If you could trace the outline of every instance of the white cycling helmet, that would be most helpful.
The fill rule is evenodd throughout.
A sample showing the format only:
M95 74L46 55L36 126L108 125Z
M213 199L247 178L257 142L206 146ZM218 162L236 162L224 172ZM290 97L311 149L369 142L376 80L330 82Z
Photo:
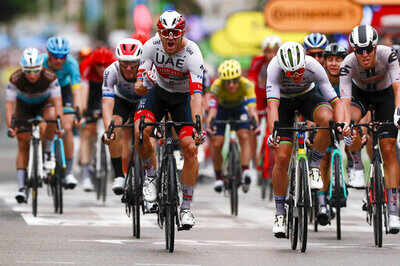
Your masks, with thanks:
M125 61L139 61L141 55L143 51L143 47L142 43L138 40L130 38L126 38L118 42L118 43L115 50L115 54L118 60Z
M295 71L301 68L305 68L305 52L303 47L298 43L293 41L289 41L289 42L284 43L279 49L276 56L278 57L278 61L280 66L285 72L290 71Z
M165 29L169 30L170 29L177 29L184 30L185 26L185 20L183 16L179 13L176 11L169 10L161 14L158 21L157 26L159 30Z
M20 59L20 64L23 69L26 68L42 68L43 60L43 55L35 48L26 48L23 52Z
M367 47L371 45L376 46L378 42L378 35L376 31L372 26L368 25L360 25L353 28L353 29L349 36L349 40L350 44L353 48L356 47Z
M261 46L262 50L265 50L267 47L272 48L276 46L280 47L282 44L282 42L279 36L271 35L273 36L267 36L263 41Z

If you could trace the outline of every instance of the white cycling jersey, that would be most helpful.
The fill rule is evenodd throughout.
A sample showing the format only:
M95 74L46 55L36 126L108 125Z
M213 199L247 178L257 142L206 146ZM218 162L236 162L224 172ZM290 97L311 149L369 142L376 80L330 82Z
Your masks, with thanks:
M115 95L126 100L130 102L136 102L141 98L135 93L134 86L134 81L128 81L122 76L119 64L119 61L116 61L106 68L103 75L102 97L110 97L114 99Z
M167 91L173 93L202 93L202 84L204 68L203 63L203 58L201 52L196 43L185 38L183 41L187 43L182 50L172 55L167 54L164 49L161 42L160 38L157 33L156 35L145 43L143 47L143 53L141 59L142 63L139 69L138 78L142 76L144 72L149 73L150 70L155 70L154 76L146 75L147 79L144 79L144 85L147 87L156 84ZM147 81L150 80L153 84Z
M319 62L310 56L305 56L305 70L302 81L299 83L295 83L285 75L284 70L280 67L277 56L275 56L268 65L267 72L266 92L267 100L270 100L284 98L292 98L306 93L316 88L315 82L317 83L324 97L327 101L332 102L337 99L337 95L329 80L325 70Z
M371 92L383 90L388 88L395 82L400 82L400 69L396 52L390 47L382 45L378 45L376 49L376 62L373 68L366 69L360 66L354 52L346 56L341 65L340 74L340 92L342 98L351 98L352 94L352 83L362 90Z

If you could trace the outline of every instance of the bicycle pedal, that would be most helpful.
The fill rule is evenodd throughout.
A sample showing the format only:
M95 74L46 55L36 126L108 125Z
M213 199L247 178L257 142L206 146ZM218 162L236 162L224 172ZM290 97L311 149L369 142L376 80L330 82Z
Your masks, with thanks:
M193 227L190 225L182 225L178 227L178 231L186 231L191 229Z

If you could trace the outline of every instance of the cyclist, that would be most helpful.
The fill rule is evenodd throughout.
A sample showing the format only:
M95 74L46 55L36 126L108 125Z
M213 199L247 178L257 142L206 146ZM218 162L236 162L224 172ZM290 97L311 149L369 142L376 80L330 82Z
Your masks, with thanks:
M277 55L271 61L267 70L267 83L266 87L268 122L269 132L273 132L274 121L278 121L281 126L292 126L295 114L296 109L308 120L316 122L317 125L324 126L328 126L329 120L344 121L344 106L330 83L324 68L315 59L310 56L306 56L303 48L298 42L287 42L280 47ZM288 183L288 177L287 173L292 149L292 133L280 130L278 139L273 139L272 134L268 138L268 143L276 149L275 154L275 162L273 172L273 182L274 196L276 207L276 216L273 227L273 232L276 237L280 238L285 237L285 200ZM315 136L313 148L320 153L322 158L329 144L329 133L325 130L319 130ZM322 91L324 98L318 95L315 88L315 82L318 82L320 90ZM313 161L310 161L310 167L318 167L318 165L312 165ZM333 106L334 112L329 104Z
M221 63L218 68L218 79L214 81L211 87L212 98L209 103L210 109L207 119L207 128L211 135L212 157L216 179L214 186L215 192L221 192L224 185L223 177L222 164L223 157L221 153L224 142L225 125L217 125L215 130L209 125L213 119L220 120L226 120L230 119L239 120L248 120L249 116L254 118L258 121L256 109L256 102L254 90L254 84L249 80L242 76L241 66L239 62L235 60L226 60ZM240 156L242 172L242 188L245 193L248 192L251 181L251 177L249 167L251 157L250 136L249 131L250 127L250 123L240 123L236 128L239 141L241 150L241 156ZM246 109L246 104L248 107L248 112Z
M307 35L304 40L303 42L303 46L306 51L306 55L313 56L311 57L315 58L322 66L324 62L324 58L323 53L329 42L324 34L318 33L312 33L308 35Z
M279 48L282 44L281 39L277 36L271 35L273 36L267 36L263 41L261 47L264 53L253 58L248 74L249 80L253 81L255 85L256 100L258 116L259 120L266 116L265 88L266 81L267 67L269 63L276 54ZM269 148L266 144L266 139L269 134L270 133L266 132L266 136L262 144L261 150L265 150L265 155L264 162L261 162L261 167L257 167L259 172L262 170L258 168L264 167L264 177L271 176L272 173L273 159L272 153L269 152ZM257 147L256 135L251 132L251 142L252 158L256 157ZM260 162L261 157L256 159L256 162Z
M64 142L65 143L66 169L66 176L65 180L68 188L72 189L77 185L77 181L72 172L74 145L73 133L72 131L73 125L79 125L78 121L73 119L74 110L81 109L81 90L80 92L81 84L80 85L81 79L79 70L79 66L75 58L70 55L70 46L68 41L61 37L52 37L47 40L46 46L47 50L47 54L44 54L44 67L51 69L55 72L59 81L61 88L63 103L63 109L64 113L63 120L63 127L65 131Z
M193 42L184 37L185 31L185 18L176 11L166 11L160 15L157 25L157 34L145 43L143 50L142 63L139 69L140 75L139 85L135 88L138 94L145 94L135 115L136 131L136 137L140 133L138 128L140 115L145 115L148 122L160 121L166 110L169 112L173 121L180 122L192 122L196 114L202 116L202 83L204 67L202 55L197 45ZM184 158L184 164L181 177L182 183L183 199L180 209L179 217L183 226L190 229L195 223L195 218L190 209L190 205L198 173L197 148L195 144L199 144L206 139L202 131L199 135L190 125L177 129ZM148 127L143 133L143 144L136 143L136 147L143 162L146 175L143 187L143 194L146 202L155 202L157 195L155 182L156 172L155 166L156 162L154 148L150 142L149 136L152 129ZM191 138L194 133L195 139Z
M138 40L130 38L126 38L118 42L115 51L115 55L118 60L110 65L104 72L102 92L102 109L104 126L107 131L112 119L115 121L115 125L127 124L132 116L136 110L140 97L135 93L134 88L138 82L137 75L143 48L142 43ZM131 139L131 134L132 130L128 128L124 129L116 128L113 134L108 138L106 132L103 136L104 142L109 145L111 160L115 175L114 182L112 188L113 192L117 195L122 195L124 190L125 180L122 163L124 158L128 158Z
M91 140L96 141L97 135L97 119L101 117L102 86L103 80L103 75L106 68L115 61L114 53L109 49L105 47L101 47L94 50L80 65L80 69L83 79L88 81L88 86L84 86L82 91L83 93L82 100L83 98L83 116L86 120L86 124L81 131L80 154L80 161L82 172L82 186L85 191L92 191L94 188L90 177L89 166L91 155Z
M389 47L382 45L377 45L378 39L378 35L375 29L368 25L355 26L349 37L349 41L355 52L348 55L341 64L340 75L340 89L341 95L350 113L353 120L358 121L364 116L369 105L375 106L375 116L377 121L394 121L394 125L384 129L380 136L380 145L384 163L385 181L385 185L387 193L389 216L389 228L391 233L398 233L400 228L397 198L399 183L399 166L394 155L396 151L396 141L398 121L400 117L400 69L396 52ZM350 121L350 114L347 120Z
M15 71L10 77L10 81L6 90L6 102L5 107L6 121L8 128L9 137L17 136L18 146L17 161L16 159L17 176L19 188L16 197L18 203L26 202L25 189L25 180L27 177L27 168L29 157L29 143L31 136L31 125L26 123L17 123L16 128L12 128L11 122L14 113L17 120L23 120L33 118L38 115L42 116L46 119L56 120L57 115L62 116L62 104L60 87L55 73L50 70L43 67L43 57L36 48L28 48L23 51L20 61L21 68ZM51 155L54 133L56 133L56 125L50 122L41 132L44 140L44 168L47 172L55 168L54 156ZM57 132L59 134L63 132Z

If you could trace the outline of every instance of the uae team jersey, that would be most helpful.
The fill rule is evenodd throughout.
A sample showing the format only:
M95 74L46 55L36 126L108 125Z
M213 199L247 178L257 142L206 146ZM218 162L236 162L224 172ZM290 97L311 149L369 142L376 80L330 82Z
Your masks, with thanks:
M48 64L48 55L47 52L44 56L43 66L52 70L56 73L58 81L59 81L61 87L65 87L70 83L73 90L81 87L80 86L81 79L79 66L76 60L72 56L68 55L66 58L65 62L61 68L61 69L57 70L51 69Z
M154 37L147 41L143 47L143 53L141 58L142 62L141 66L139 68L138 78L143 77L143 73L146 73L146 78L144 78L145 86L151 85L150 83L156 84L167 91L173 93L202 93L202 84L204 68L202 55L198 46L192 41L185 38L183 41L187 43L182 50L172 55L167 54L164 50L159 36L157 33ZM155 75L153 76L148 75L149 71L155 69Z
M340 74L340 92L342 98L351 98L352 94L352 82L360 89L364 91L372 92L384 90L390 87L395 82L400 82L400 69L396 52L389 47L382 45L378 45L376 49L376 63L373 68L365 69L360 66L354 53L347 55L341 65Z
M116 61L106 68L103 75L102 97L109 97L113 98L117 96L126 100L130 102L136 102L141 98L134 92L134 84L137 80L129 81L122 76L119 64L119 61Z
M332 104L338 97L328 78L325 70L319 62L310 56L305 56L305 70L303 78L300 83L295 83L286 76L279 64L277 56L275 56L268 65L267 72L266 92L267 100L278 100L281 98L292 98L307 93L315 88L317 83L324 99Z

